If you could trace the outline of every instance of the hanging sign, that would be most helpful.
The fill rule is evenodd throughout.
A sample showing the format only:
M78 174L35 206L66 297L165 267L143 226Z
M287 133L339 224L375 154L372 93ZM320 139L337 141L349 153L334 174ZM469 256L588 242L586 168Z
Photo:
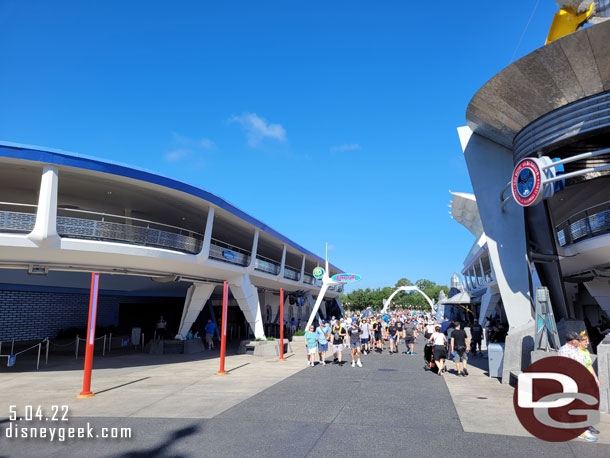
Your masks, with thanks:
M552 160L546 156L539 158L526 158L521 160L516 166L513 172L511 182L511 188L514 199L520 205L524 207L535 205L539 203L544 199L552 196L554 189L547 181L553 178L555 174L554 168L550 167Z
M313 276L317 279L321 279L324 275L325 272L323 268L321 267L317 267L313 269Z
M356 274L348 273L340 273L342 274L337 274L332 277L331 279L336 282L343 283L350 283L357 282L361 280L361 276Z

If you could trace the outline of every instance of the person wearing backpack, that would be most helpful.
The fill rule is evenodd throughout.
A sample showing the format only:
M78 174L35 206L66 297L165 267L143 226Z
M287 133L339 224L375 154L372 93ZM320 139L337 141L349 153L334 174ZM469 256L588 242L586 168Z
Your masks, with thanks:
M342 366L342 352L344 345L345 338L347 334L346 330L338 319L333 326L331 334L331 341L333 350L334 364L338 364Z

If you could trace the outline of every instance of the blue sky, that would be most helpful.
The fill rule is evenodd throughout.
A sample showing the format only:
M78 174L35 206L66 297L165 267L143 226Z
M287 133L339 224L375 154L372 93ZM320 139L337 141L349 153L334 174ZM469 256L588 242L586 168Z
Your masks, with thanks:
M0 139L67 150L133 164L193 184L221 196L321 256L328 241L332 263L364 277L359 287L384 287L402 277L448 283L452 272L459 269L473 241L471 234L448 216L449 191L472 191L455 128L465 124L465 109L471 97L486 81L512 61L543 45L556 7L552 0L539 0L524 0L509 5L497 1L438 2L417 12L412 1L167 1L89 2L0 0Z

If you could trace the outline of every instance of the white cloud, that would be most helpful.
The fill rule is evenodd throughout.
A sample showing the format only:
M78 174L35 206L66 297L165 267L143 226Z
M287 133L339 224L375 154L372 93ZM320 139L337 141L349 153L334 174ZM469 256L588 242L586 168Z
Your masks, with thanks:
M331 147L330 150L332 152L341 152L352 151L360 149L360 145L358 144L344 144L346 145L335 146Z
M228 121L240 123L245 131L246 131L248 139L248 145L251 147L256 147L266 138L270 138L282 142L286 140L286 132L281 124L276 124L268 123L266 119L260 117L254 113L245 113L240 116L234 116Z
M210 149L214 147L215 145L213 141L207 138L204 138L200 140L199 144L202 148L206 149Z
M192 150L186 149L175 149L165 154L165 159L170 162L174 162L179 160L183 158L188 155L191 151Z
M191 138L184 136L176 132L172 132L172 139L175 144L184 145L189 145L189 146L193 144L193 142Z

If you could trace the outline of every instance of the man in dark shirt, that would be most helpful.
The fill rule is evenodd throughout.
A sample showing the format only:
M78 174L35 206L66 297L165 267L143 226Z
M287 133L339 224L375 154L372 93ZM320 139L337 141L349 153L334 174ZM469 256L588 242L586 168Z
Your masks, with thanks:
M333 346L333 350L334 362L336 364L342 365L342 351L344 347L344 341L347 334L345 329L337 319L332 329L331 337L331 341Z
M389 339L390 345L390 354L395 353L397 353L397 347L396 345L398 337L397 338L398 333L397 326L396 328L396 323L392 320L388 328Z
M404 339L404 325L402 321L400 320L403 318L397 318L396 321L397 334L397 338L395 343L396 347L396 351L398 351L398 345L401 338Z
M414 322L406 323L404 330L405 338L405 343L407 347L407 351L405 353L409 355L414 355L414 345L416 340L417 334L417 326Z
M468 376L467 366L468 340L465 331L461 329L461 325L458 321L455 325L455 328L451 334L451 353L455 352L454 361L456 364L458 375Z
M447 330L449 327L451 323L448 318L449 317L445 317L443 322L441 325L441 332L447 335Z
M477 345L478 347L479 354L482 354L481 349L481 345L483 330L482 326L478 322L478 320L474 320L474 322L471 328L471 334L472 340L471 349L474 356L477 352Z
M351 327L348 329L347 334L349 339L349 343L351 351L351 357L352 359L351 366L354 367L357 365L362 368L362 364L360 360L361 352L361 331L356 319L354 317L352 320ZM356 353L357 355L357 363L356 360Z

